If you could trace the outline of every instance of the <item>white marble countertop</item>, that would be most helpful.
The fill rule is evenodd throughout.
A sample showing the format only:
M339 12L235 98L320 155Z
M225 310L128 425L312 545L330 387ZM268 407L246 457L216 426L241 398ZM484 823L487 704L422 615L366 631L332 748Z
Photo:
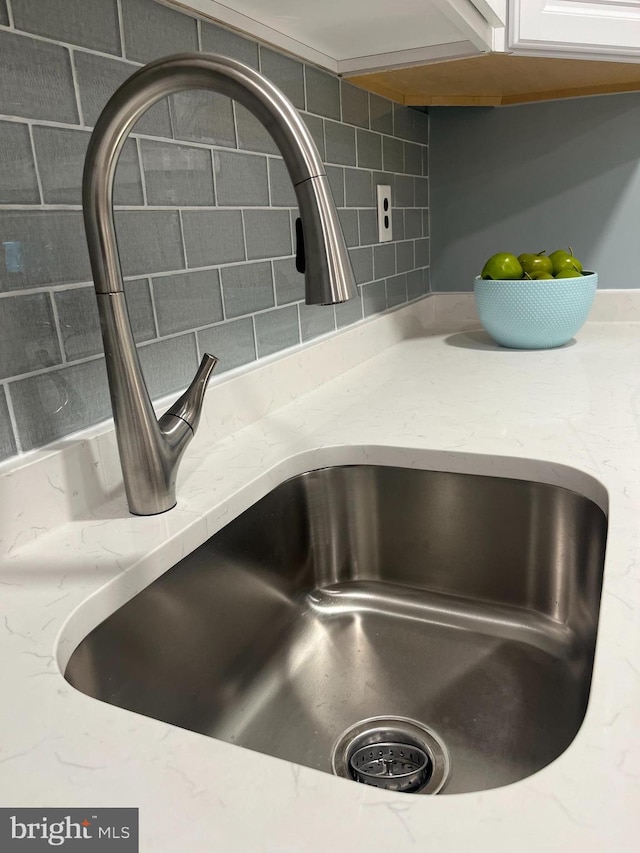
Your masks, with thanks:
M637 851L640 817L640 323L588 323L572 346L542 353L499 350L478 333L427 334L424 305L367 326L316 345L316 353L334 353L334 377L304 394L294 381L308 352L277 360L255 370L256 385L234 402L231 380L213 386L209 395L217 399L188 455L179 483L179 509L149 520L128 516L113 463L113 433L95 430L48 453L0 468L0 499L3 506L0 631L2 698L0 705L0 806L139 806L142 850L298 853L437 849L441 851ZM201 736L97 702L73 690L60 673L76 643L98 622L276 484L291 475L319 465L360 461L521 477L568 486L588 495L609 512L609 532L593 684L585 721L572 745L550 766L517 784L482 793L434 797L389 794ZM213 412L232 403L256 410L241 430ZM377 339L365 362L351 367L340 348ZM98 471L94 493L110 499L86 502L76 485L87 482L88 471ZM267 403L246 393L259 385ZM283 386L299 388L288 403ZM386 334L394 323L403 333Z

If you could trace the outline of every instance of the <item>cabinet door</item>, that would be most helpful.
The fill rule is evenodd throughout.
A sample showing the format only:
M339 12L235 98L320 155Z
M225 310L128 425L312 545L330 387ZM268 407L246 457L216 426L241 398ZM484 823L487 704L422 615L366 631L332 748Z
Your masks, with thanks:
M625 57L631 60L640 61L640 0L539 0L510 0L509 17L509 47L520 53L531 52L553 55L573 55L577 53L602 58Z

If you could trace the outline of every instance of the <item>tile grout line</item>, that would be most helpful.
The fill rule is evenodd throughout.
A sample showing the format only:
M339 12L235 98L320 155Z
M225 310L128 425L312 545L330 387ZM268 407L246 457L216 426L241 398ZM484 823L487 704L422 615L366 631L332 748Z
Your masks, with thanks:
M9 385L9 380L3 383L5 391L5 396L10 422L12 427L16 445L17 454L22 453L22 444L18 429L17 417L16 417Z
M216 145L212 143L203 143L192 140L184 140L172 137L154 135L147 133L136 132L129 135L135 139L148 140L163 144L209 150L222 153L234 153L263 158L281 156L272 152L257 151L252 149L235 146ZM79 132L91 132L95 126L84 124L84 117L81 122L75 124L71 123L4 114L0 114L0 122L31 124L39 126L71 130ZM355 163L345 163L327 160L325 156L323 161L326 166L332 166L336 168L349 169L361 172L386 172L398 177L421 178L426 176L384 168L384 162L382 168L359 166ZM79 89L76 84L77 105L80 113L81 107ZM323 144L326 152L326 134L324 129L325 125L323 120ZM75 65L72 61L72 67L75 74Z
M84 119L80 95L79 83L78 82L74 50L70 48L69 50L71 73L79 121L80 125L84 125Z
M120 40L120 47L121 53L123 58L126 58L126 52L124 32L124 23L122 7L122 0L116 0L117 4L117 11L118 25Z
M7 12L8 13L9 25L10 28L15 29L15 24L12 6L12 0L6 0Z
M258 340L256 327L255 314L251 314L252 327L253 343L255 356L255 360L259 360L260 358L258 347Z
M155 293L152 276L148 276L146 280L148 281L149 291L152 310L152 314L156 339L161 337L155 297Z
M275 282L275 273L274 264L273 260L270 260L271 278L272 286L272 290L274 303L273 307L275 308L279 307ZM257 337L256 340L257 343Z
M138 67L142 67L144 63L139 62L125 58L118 54L110 53L97 50L83 45L52 38L35 33L13 28L11 33L21 37L65 48L69 50L76 50L96 56L121 62L121 63L134 64ZM7 31L8 27L0 27L0 31Z
M49 300L52 307L52 313L61 356L62 360L61 366L67 365L68 361L64 344L56 301L52 292L49 295Z
M214 323L160 335L155 339L149 339L135 344L138 349L160 344L166 341L215 328L226 325L237 320L252 318L262 314L272 312L276 306L267 307L221 320ZM104 352L101 350L96 353L69 361L8 377L0 383L6 385L8 392L10 383L29 379L97 361L104 359ZM300 306L304 304L304 300L287 303L280 307L285 308L294 305L298 307L298 324L300 336L302 342ZM386 282L398 273L393 276L388 276L377 279L359 286L362 294L365 288L379 282L384 282L386 291Z
M140 175L143 199L144 206L148 206L148 200L146 184L146 177L144 169L144 164L141 147L141 142L139 138L134 138L137 153L138 167Z
M178 215L180 234L182 254L183 254L184 266L187 271L189 269L186 245L184 233L184 225L183 221L182 210L178 210Z
M298 338L301 343L303 342L302 333L302 329L301 312L300 308L301 302L296 302L297 313L298 327Z
M30 142L32 157L33 155L34 168L39 195L40 197L41 205L45 205L44 198L44 194L36 152L35 142L32 124L27 124Z
M216 153L212 148L210 151L210 161L212 177L213 195L214 201L212 206L218 208L218 179L216 173Z

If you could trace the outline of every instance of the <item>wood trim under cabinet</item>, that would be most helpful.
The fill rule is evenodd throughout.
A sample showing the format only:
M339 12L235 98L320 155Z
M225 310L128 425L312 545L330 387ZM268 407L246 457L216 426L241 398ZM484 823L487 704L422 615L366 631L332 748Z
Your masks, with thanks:
M487 53L478 56L461 58L361 75L347 75L349 80L360 87L408 106L497 106L640 90L640 65L634 63L522 56L498 53Z

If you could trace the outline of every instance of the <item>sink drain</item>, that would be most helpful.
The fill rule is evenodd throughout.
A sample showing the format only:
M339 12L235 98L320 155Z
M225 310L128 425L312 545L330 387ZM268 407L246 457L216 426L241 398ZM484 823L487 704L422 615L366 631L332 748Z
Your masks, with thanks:
M449 775L449 758L445 747L434 732L416 721L399 717L379 717L361 721L344 732L335 745L332 756L332 768L336 775L380 788L399 792L433 794L438 793L443 787Z

